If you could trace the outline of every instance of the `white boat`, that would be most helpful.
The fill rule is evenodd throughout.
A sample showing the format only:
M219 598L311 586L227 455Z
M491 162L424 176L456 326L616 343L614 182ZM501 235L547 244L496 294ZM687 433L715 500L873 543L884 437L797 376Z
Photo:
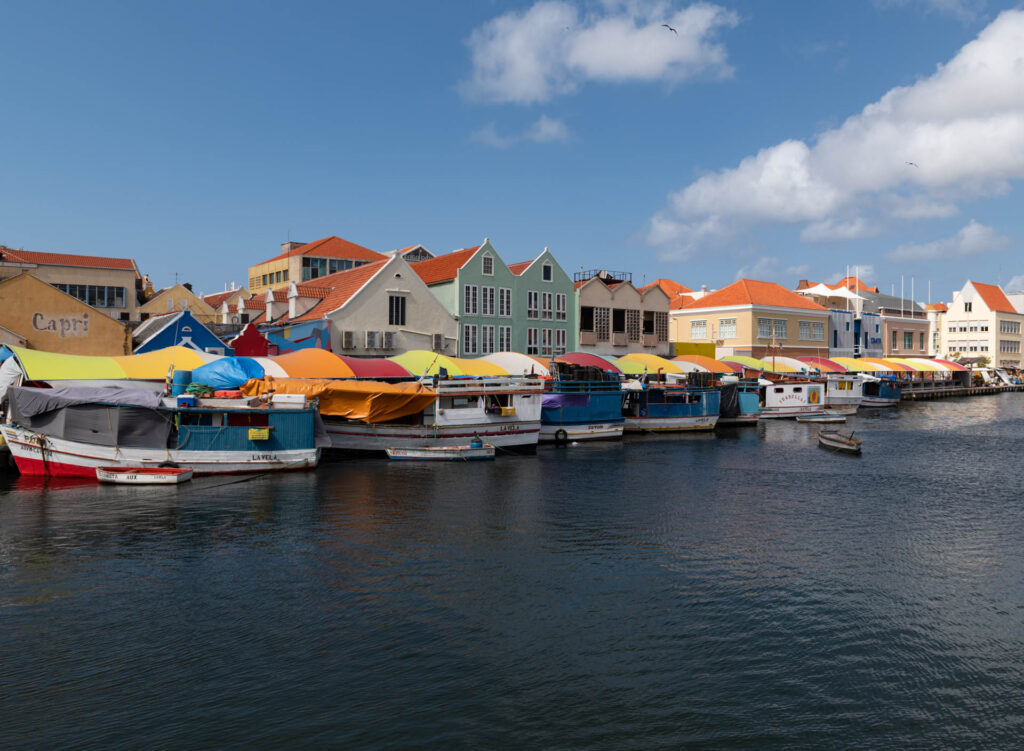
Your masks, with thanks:
M825 376L825 401L826 409L843 408L852 407L854 412L862 402L864 391L865 378L859 374L848 374L830 373Z
M836 415L849 416L857 414L859 404L854 406L840 407L827 407L824 411L824 415Z
M824 391L825 387L823 383L803 380L797 381L780 380L761 387L761 419L786 418L801 416L821 415L824 411Z
M344 451L366 451L385 452L390 447L415 448L464 445L476 435L495 447L512 451L535 451L540 433L543 384L539 379L524 377L496 377L479 379L443 380L432 386L436 394L434 401L420 412L397 419L380 422L367 422L323 414L332 449Z
M495 447L489 444L475 445L470 445L442 446L411 448L401 448L389 447L384 449L391 460L419 461L466 461L495 459Z
M828 414L821 414L823 415L807 416L799 416L795 418L797 422L804 423L846 423L846 417L842 415Z
M625 421L624 428L625 432L669 432L713 430L719 418L720 395L717 389L684 385L644 384L641 388L624 390L622 411Z
M864 387L864 394L861 405L865 407L898 407L901 397L901 388L894 380L877 378L867 382Z
M848 434L841 433L837 430L831 430L821 429L818 434L818 440L819 446L835 451L846 453L857 454L861 454L861 439L852 433Z
M100 482L139 485L150 485L154 484L167 485L174 485L186 482L192 479L193 470L189 468L159 467L97 467L95 471L96 477Z

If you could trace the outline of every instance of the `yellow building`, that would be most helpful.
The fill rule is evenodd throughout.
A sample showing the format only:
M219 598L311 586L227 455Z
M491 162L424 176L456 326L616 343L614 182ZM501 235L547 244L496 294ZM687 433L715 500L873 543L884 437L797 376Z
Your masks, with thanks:
M939 349L941 357L954 357L987 358L992 365L999 367L1020 368L1024 363L1024 313L1017 310L1000 286L967 281L962 289L955 292L947 310L938 315Z
M773 344L777 349L776 354L794 357L811 356L827 357L829 352L827 337L829 313L827 309L776 283L743 279L693 301L680 303L670 313L670 338L674 342L715 343L717 356L742 355L760 358L769 354Z
M19 275L0 282L0 329L6 330L3 339L34 349L68 354L117 356L131 354L131 333L127 326L25 271Z
M311 243L286 242L281 245L281 254L249 268L249 289L252 294L259 295L270 289L286 288L290 281L301 283L376 261L387 260L387 256L335 236L331 236Z
M216 321L218 317L216 309L194 293L189 284L176 284L170 287L159 290L139 308L140 318L144 319L158 315L185 310L189 310L197 320L203 323L210 323Z

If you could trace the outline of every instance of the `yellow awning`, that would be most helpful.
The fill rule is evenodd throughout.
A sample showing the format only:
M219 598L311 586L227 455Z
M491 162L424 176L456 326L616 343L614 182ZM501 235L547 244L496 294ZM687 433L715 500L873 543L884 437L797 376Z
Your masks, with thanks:
M302 394L311 399L317 398L320 414L339 417L370 423L384 422L420 413L436 400L436 392L416 382L393 384L371 381L277 378L267 377L262 379L251 379L242 386L241 391L248 396L257 396L272 390L278 394Z
M835 356L829 359L847 368L848 371L855 372L877 372L879 369L877 365L871 362L866 362L856 358Z
M906 365L912 368L916 372L948 372L947 369L943 368L928 361L912 358L892 357L888 357L887 360Z
M762 370L775 373L792 373L801 371L777 359L773 365L771 356L761 359L745 356L733 355L719 358L722 362L734 362L740 364L749 369L756 370Z
M126 377L132 379L161 380L165 378L171 365L176 370L193 370L207 363L219 358L219 356L198 352L188 347L180 346L173 346L143 354L113 357L114 362L124 371Z
M482 359L455 358L424 350L411 350L402 354L389 358L403 367L416 377L436 375L442 367L452 376L508 376L509 372L496 364Z
M127 377L124 371L114 357L70 355L32 350L19 347L11 347L29 380L43 380L97 379L95 380L123 379ZM166 368L159 377L163 379L166 375Z
M687 372L676 363L670 360L648 353L630 353L625 355L614 363L624 372L632 372L623 368L620 361L632 361L637 363L646 368L648 373L654 374L660 371L663 373L682 373ZM642 367L640 372L644 372Z

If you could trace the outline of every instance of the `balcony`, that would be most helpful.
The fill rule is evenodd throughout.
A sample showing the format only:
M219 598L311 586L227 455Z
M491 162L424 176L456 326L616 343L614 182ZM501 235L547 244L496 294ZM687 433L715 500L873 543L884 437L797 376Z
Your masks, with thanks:
M626 333L622 332L623 333L612 333L611 338L612 336L611 342L613 346L627 346L628 341Z
M657 335L653 334L642 334L641 339L641 343L642 347L647 348L652 348L657 347L659 343Z
M579 335L579 342L581 346L593 346L597 344L597 337L595 332L591 331L581 331Z

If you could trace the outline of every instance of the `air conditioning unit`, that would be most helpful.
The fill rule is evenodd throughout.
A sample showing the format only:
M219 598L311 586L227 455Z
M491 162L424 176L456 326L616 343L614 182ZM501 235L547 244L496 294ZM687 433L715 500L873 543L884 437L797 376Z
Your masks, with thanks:
M382 348L386 350L391 350L395 348L395 332L390 331L383 332Z
M344 350L351 350L356 348L356 332L352 331L343 331L341 339L341 348Z
M380 336L381 332L377 331L365 331L365 349L378 349L380 345Z
M436 352L444 352L446 342L444 333L436 333L432 335L432 350Z

